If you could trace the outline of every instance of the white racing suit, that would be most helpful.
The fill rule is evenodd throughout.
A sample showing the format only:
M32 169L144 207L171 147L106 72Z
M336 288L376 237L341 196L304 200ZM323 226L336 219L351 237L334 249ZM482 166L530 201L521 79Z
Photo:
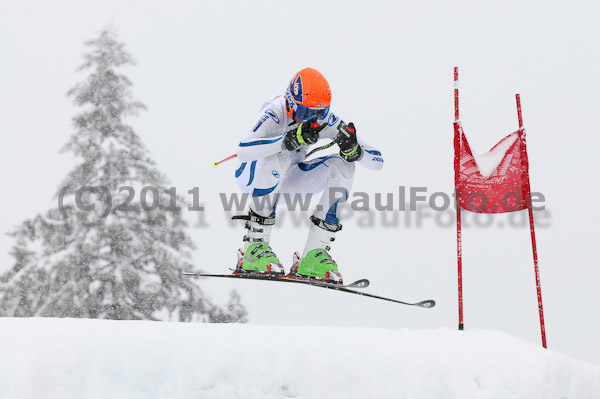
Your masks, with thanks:
M238 148L237 154L240 164L235 173L236 181L242 192L251 194L253 198L249 203L252 211L263 217L274 217L277 204L280 199L288 201L296 196L304 198L308 195L323 193L313 216L332 224L339 225L339 214L351 191L355 170L355 163L359 163L368 169L379 170L383 167L383 159L380 150L367 144L358 136L358 142L363 148L363 157L357 162L347 162L338 155L323 156L305 162L306 155L310 147L304 146L291 152L282 147L283 136L290 130L298 128L298 124L287 115L285 96L278 96L264 104L259 114L255 126L243 136ZM335 139L341 119L330 111L323 120L317 121L321 126L324 122L328 126L320 132L320 139Z

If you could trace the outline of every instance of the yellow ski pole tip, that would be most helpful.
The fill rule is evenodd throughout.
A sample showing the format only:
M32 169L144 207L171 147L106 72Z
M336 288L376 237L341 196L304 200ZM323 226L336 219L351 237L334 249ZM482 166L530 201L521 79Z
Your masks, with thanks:
M213 161L211 165L212 165L213 168L216 168L218 165L216 161Z

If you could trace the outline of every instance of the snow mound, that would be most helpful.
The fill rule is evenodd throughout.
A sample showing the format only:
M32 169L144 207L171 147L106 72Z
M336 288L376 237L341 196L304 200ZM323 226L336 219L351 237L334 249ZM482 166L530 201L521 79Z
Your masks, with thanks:
M253 325L205 324L59 319L0 319L2 338L0 345L0 398L42 398L46 399L119 398L204 398L433 398L437 399L514 398L600 398L600 368L567 357L497 331L481 330L456 331L448 328L437 330L395 330L355 328L309 327L282 327Z

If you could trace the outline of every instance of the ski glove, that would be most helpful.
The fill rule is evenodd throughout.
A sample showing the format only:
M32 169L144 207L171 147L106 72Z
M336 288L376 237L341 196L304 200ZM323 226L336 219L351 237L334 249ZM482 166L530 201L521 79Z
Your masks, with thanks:
M338 133L335 141L338 145L340 149L340 156L348 162L354 162L360 160L363 155L362 147L358 143L356 133L356 129L353 123L351 122L347 125L342 121L338 126Z
M316 143L319 139L319 133L327 126L327 122L320 126L316 121L318 117L314 117L306 122L302 123L296 128L292 129L286 133L283 140L282 147L289 151L293 151L302 146L307 146Z

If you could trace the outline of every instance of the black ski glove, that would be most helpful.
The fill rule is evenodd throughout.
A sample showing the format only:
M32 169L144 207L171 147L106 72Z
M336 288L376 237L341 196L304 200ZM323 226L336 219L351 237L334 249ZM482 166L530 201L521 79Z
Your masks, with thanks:
M347 126L342 120L338 126L338 133L336 138L336 142L340 149L340 156L348 162L354 162L360 160L363 155L362 147L358 143L356 133L356 129L353 123L351 121Z
M328 126L327 123L320 125L316 122L317 118L316 116L311 119L301 124L296 128L289 131L285 134L282 145L287 151L293 151L301 146L307 146L316 143L319 139L319 134L324 128Z

